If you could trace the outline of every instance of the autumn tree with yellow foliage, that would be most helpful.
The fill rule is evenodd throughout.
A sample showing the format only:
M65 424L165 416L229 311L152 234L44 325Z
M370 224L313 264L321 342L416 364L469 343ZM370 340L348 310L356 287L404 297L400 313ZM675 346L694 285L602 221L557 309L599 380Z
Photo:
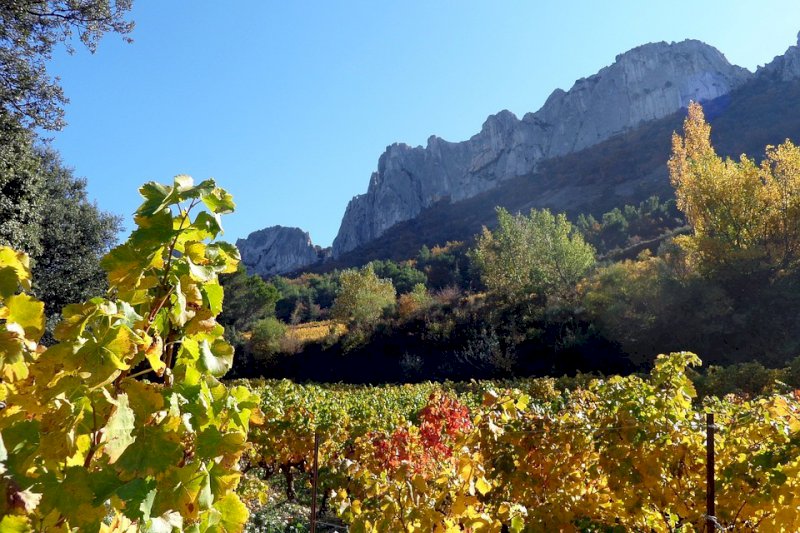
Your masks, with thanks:
M744 154L737 160L719 157L711 144L711 126L706 122L701 105L692 102L684 126L684 135L673 134L673 152L668 164L671 182L675 188L679 208L684 212L693 230L693 235L678 237L678 241L704 273L718 273L734 270L744 274L765 269L773 275L796 269L800 260L800 148L788 140L776 147L767 145L765 156L760 164Z

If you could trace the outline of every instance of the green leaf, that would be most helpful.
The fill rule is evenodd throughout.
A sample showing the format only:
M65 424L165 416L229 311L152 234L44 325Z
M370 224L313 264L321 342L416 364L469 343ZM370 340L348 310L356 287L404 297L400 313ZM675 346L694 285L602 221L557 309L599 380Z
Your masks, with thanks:
M110 286L126 290L136 289L146 270L159 266L163 262L161 258L161 251L164 247L146 253L129 243L118 246L109 252L101 261L101 266L106 270Z
M0 532L7 533L28 533L34 531L28 521L27 517L18 515L5 515L0 522Z
M190 276L193 281L204 283L214 280L216 272L212 266L198 265L189 259L187 257L187 264L188 262Z
M105 427L104 434L105 441L104 452L108 455L110 464L114 464L128 446L136 440L132 435L135 425L135 416L133 410L129 407L127 394L123 393L119 394L115 401L107 391L103 389L106 399L115 407Z
M224 288L218 283L206 283L201 286L201 289L204 295L205 302L211 311L213 316L219 315L222 311L224 295Z
M176 432L166 431L160 426L140 426L134 434L136 440L128 446L116 462L117 467L133 475L155 475L170 471L183 458L183 448L180 442L180 437Z
M147 182L139 190L140 194L145 200L138 209L136 213L140 215L151 216L162 210L171 203L170 195L172 194L173 188L161 184L156 182Z
M210 345L205 339L199 343L199 366L202 370L206 370L214 376L219 377L225 374L232 366L234 350L230 344L221 339L217 339Z
M117 489L116 494L125 505L124 513L130 520L148 520L151 516L151 512L157 491L156 490L156 481L153 479L147 479L137 478L123 485Z
M173 226L173 219L171 211L164 210L152 215L147 216L139 214L135 218L138 228L132 232L129 240L137 249L144 250L155 250L172 241L175 235L175 230Z
M55 507L70 523L71 527L78 527L80 531L86 529L90 526L98 524L105 516L105 510L102 506L95 507L88 505L76 505L76 502L94 502L95 495L92 489L92 474L82 466L72 466L66 468L62 479L51 478L43 484L43 495L42 506L46 508Z
M215 213L211 213L204 211L200 211L197 215L191 227L197 231L197 239L215 238L222 230L221 220L219 215Z
M67 362L73 369L79 369L84 374L86 385L90 387L104 386L114 380L121 370L126 370L131 367L127 362L134 357L138 349L136 336L130 329L122 325L109 327L101 338L91 338L85 342L77 352Z
M24 332L26 338L36 341L39 340L44 332L44 304L25 294L12 295L6 299L7 313L5 317L8 324L16 324L20 326Z
M517 533L521 532L524 528L524 519L520 515L516 515L511 518L510 528L513 533Z
M235 208L235 204L232 196L222 188L216 187L208 194L202 197L202 201L211 212L218 214L228 214L234 212Z
M175 289L173 293L170 297L171 302L170 313L171 320L174 325L178 327L183 327L190 318L187 309L187 301L186 297L182 291L180 281L175 281Z
M229 533L238 532L242 530L249 516L247 508L235 493L230 493L215 503L214 508L220 513L219 518L216 524L211 524L207 531L210 533Z
M246 437L244 433L238 431L222 433L216 426L209 426L198 435L197 440L197 452L198 456L204 459L215 459L227 454L234 454L241 450L246 441Z

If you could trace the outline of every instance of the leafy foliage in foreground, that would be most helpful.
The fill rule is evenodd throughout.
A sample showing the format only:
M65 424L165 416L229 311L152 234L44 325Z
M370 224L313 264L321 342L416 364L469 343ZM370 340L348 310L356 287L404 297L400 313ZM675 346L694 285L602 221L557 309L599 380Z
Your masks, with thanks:
M651 375L589 380L571 389L559 391L551 378L508 382L525 389L504 387L503 382L382 387L304 386L284 382L251 383L264 397L262 408L269 423L251 432L253 443L248 457L266 466L294 463L301 469L310 468L315 430L320 434L323 487L333 509L350 525L351 531L499 532L618 531L690 532L703 530L705 505L705 412L715 412L717 425L717 517L723 527L739 531L796 531L800 525L800 402L796 393L774 393L750 399L732 396L698 400L688 372L701 362L694 354L683 352L659 357Z
M195 186L188 176L177 176L172 187L150 182L139 189L145 200L135 215L138 227L127 242L111 251L103 260L111 289L110 296L67 306L54 334L58 343L46 349L36 343L44 331L43 305L27 295L31 282L27 256L0 247L0 399L5 403L0 418L0 529L20 531L133 531L241 531L248 512L233 491L239 481L238 462L257 403L255 396L243 387L229 389L217 379L231 367L233 352L215 318L222 309L223 292L216 275L235 270L239 258L234 246L212 240L222 231L220 215L234 211L231 197L210 179Z

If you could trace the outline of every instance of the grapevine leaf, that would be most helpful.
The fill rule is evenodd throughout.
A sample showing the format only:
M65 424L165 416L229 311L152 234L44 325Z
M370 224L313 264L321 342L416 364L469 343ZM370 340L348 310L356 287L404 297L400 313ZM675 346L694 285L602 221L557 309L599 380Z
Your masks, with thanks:
M213 266L208 266L195 264L192 260L188 260L189 270L192 280L204 283L212 281L216 273Z
M145 271L151 268L160 268L163 264L163 259L160 253L163 247L150 251L144 251L129 242L116 247L101 260L101 266L106 270L108 279L111 286L129 290L136 288L143 276Z
M212 316L217 316L222 312L222 308L224 295L224 291L222 287L219 283L207 283L202 286L202 290L205 297L205 302L211 312Z
M511 519L510 528L513 533L518 533L524 530L524 519L519 515L514 515Z
M173 432L167 432L158 426L141 426L135 433L135 441L127 447L117 461L115 465L133 475L154 475L168 471L183 458L183 448L180 443L180 436Z
M135 243L136 247L141 250L155 250L161 247L164 243L171 242L175 235L175 231L173 227L173 219L169 210L164 210L151 216L137 215L135 218L138 227L131 235L130 242Z
M37 342L44 332L44 304L25 294L12 295L6 299L7 313L5 317L7 321L7 327L11 329L10 325L15 324L21 327L24 332L25 337Z
M7 246L0 246L0 279L0 298L5 298L15 293L20 285L25 290L30 290L31 286L29 257L22 252L18 252Z
M229 370L232 365L234 351L232 346L224 340L218 339L211 345L205 339L199 343L199 362L200 368L207 371L216 377L222 376Z
M105 443L104 452L108 455L110 464L114 464L128 446L136 440L132 435L135 425L135 416L133 410L129 407L127 394L123 393L119 394L115 401L104 388L103 391L107 399L115 408L108 420L104 432Z
M28 521L27 517L18 515L5 515L0 521L0 530L4 533L28 533L33 531L33 529Z
M90 387L97 387L105 385L117 377L121 370L126 370L131 366L126 362L133 357L137 351L136 339L132 331L123 325L109 328L103 337L89 339L74 355L71 362L76 368L82 368L86 374L86 384Z
M171 468L167 477L160 481L160 486L170 495L169 502L170 507L178 512L185 518L196 519L201 511L210 508L213 502L211 491L209 475L203 463L194 463L178 468Z
M202 197L202 200L206 207L212 212L216 214L227 214L232 213L235 209L235 204L231 195L223 189L216 186L210 193Z
M475 486L481 495L486 495L490 491L492 487L484 477L478 477L475 482Z
M0 266L0 298L6 298L11 295L12 295L18 290L19 284L19 279L17 273L13 267L9 266Z
M145 523L145 527L143 529L144 533L171 533L174 531L182 531L183 525L183 519L179 513L172 511L168 511L158 517L152 518Z
M200 239L213 238L217 236L222 230L221 220L218 214L202 211L198 213L192 226L197 232L196 238Z
M146 520L150 518L152 509L156 494L156 482L152 479L147 479L137 478L119 487L116 491L116 495L125 504L125 515L132 520Z
M243 433L238 431L222 433L216 426L210 426L198 435L198 440L197 453L201 458L208 459L214 459L224 455L236 453L241 449L247 439Z
M137 211L138 215L152 216L166 207L174 197L171 196L173 188L156 182L147 182L139 190L140 194L145 200L141 205Z
M230 491L234 490L239 482L240 476L239 472L232 472L223 467L220 463L213 462L210 470L209 471L211 492L215 497L219 497Z
M249 514L247 508L241 501L235 493L230 493L215 503L214 509L219 512L219 517L215 524L209 524L208 532L213 533L231 533L241 531L248 518Z
M184 326L189 319L189 314L187 310L187 302L186 297L181 290L180 282L176 282L175 292L170 296L171 303L170 314L173 324L178 327Z

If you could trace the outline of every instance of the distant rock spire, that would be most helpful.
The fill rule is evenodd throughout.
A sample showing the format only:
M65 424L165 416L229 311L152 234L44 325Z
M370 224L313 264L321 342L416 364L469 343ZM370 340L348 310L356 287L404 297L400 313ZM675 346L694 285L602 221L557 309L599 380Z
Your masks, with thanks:
M269 276L291 272L323 260L327 251L313 244L308 233L299 228L278 226L273 226L253 232L245 239L238 239L236 244L241 253L242 261L249 273Z

